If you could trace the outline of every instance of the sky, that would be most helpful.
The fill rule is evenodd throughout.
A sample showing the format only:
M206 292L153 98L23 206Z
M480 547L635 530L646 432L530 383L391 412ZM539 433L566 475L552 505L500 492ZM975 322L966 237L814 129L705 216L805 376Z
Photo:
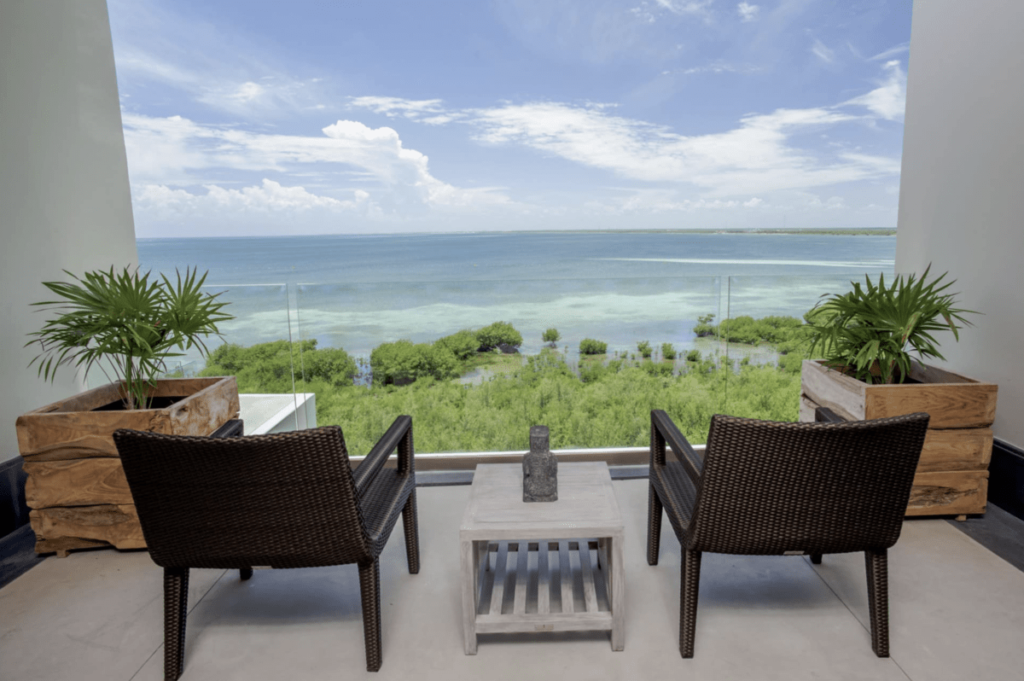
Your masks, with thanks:
M344 2L257 0L108 0L137 235L143 237L299 235L550 229L679 229L892 227L896 225L912 0L351 0Z

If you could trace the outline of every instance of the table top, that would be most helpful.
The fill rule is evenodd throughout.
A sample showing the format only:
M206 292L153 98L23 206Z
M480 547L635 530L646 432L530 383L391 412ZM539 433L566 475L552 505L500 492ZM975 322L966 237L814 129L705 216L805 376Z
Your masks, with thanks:
M523 472L521 464L481 464L476 467L470 497L460 528L461 540L544 539L591 537L622 537L623 521L615 496L606 462L586 462L582 463L558 463L558 500L553 502L523 502Z

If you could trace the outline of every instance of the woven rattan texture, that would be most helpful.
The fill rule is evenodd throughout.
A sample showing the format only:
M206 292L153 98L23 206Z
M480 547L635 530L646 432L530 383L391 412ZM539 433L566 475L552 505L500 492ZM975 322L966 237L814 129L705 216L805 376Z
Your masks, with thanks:
M184 666L185 637L189 576L189 569L175 568L164 570L164 608L165 642L164 656L165 666L165 677L169 679L178 679Z
M379 556L401 514L403 518L410 573L419 572L419 551L411 418L400 416L355 472L352 471L340 427L329 427L280 434L223 439L175 436L120 430L114 435L151 556L165 571L165 678L177 679L183 670L189 567L238 569L241 580L252 578L252 566L292 568L358 563L368 671L379 671L382 661ZM390 452L398 450L398 468L385 468Z
M872 648L878 657L889 657L888 592L887 550L865 551L865 559L868 588L869 612L871 623Z
M811 424L776 423L715 415L712 420L705 458L701 461L663 411L652 413L647 558L650 565L657 565L662 511L666 512L682 545L679 646L684 659L694 655L701 557L703 551L738 554L779 554L794 551L810 554L812 562L820 565L823 553L865 551L872 647L879 657L889 656L887 550L898 538L930 417L924 413L872 421ZM667 456L666 442L671 444L674 460Z
M836 424L770 422L714 415L707 442L703 473L697 491L693 517L685 541L686 549L737 554L777 554L797 550L809 553L831 553L885 549L895 544L899 536L928 423L926 413L884 419Z
M373 484L359 503L341 430L335 426L281 434L215 439L121 431L114 434L151 555L156 564L166 567L243 568L254 565L267 565L277 568L323 566L357 562L378 555L383 532L373 539L367 534L361 508L372 507L382 495L395 492L390 484Z

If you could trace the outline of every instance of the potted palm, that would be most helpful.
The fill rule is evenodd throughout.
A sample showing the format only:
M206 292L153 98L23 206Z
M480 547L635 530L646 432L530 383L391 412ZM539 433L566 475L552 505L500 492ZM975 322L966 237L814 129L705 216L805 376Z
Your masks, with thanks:
M855 281L850 293L826 295L807 316L812 355L823 359L803 361L802 373L801 420L814 420L814 410L821 405L850 420L873 419L925 411L931 415L929 429L907 515L960 515L984 513L993 436L990 427L995 417L997 386L924 364L927 359L944 360L934 333L948 330L958 342L960 329L971 324L964 315L976 313L956 307L956 294L947 292L955 281L945 281L946 273L929 281L929 267L919 278L914 275L896 277L888 286L881 274L876 285L868 276L863 287Z
M36 304L55 313L26 343L41 350L32 362L41 377L51 381L60 367L102 372L111 382L25 414L17 419L17 435L27 477L26 500L37 539L37 554L110 544L124 549L145 546L112 435L119 427L170 434L209 435L239 413L238 385L233 377L163 379L169 359L191 351L207 356L204 338L219 334L217 324L231 319L218 295L201 291L206 279L194 270L178 273L176 282L128 268L117 273L113 268L72 277L71 282L44 282L57 299Z

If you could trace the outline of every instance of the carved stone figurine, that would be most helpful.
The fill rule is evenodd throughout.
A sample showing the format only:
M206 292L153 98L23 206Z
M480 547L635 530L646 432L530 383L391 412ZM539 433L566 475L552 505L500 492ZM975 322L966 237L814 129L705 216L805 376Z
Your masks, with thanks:
M523 502L549 502L557 500L557 458L549 450L549 429L545 426L533 426L530 430L530 450L523 458L524 481L523 486Z

